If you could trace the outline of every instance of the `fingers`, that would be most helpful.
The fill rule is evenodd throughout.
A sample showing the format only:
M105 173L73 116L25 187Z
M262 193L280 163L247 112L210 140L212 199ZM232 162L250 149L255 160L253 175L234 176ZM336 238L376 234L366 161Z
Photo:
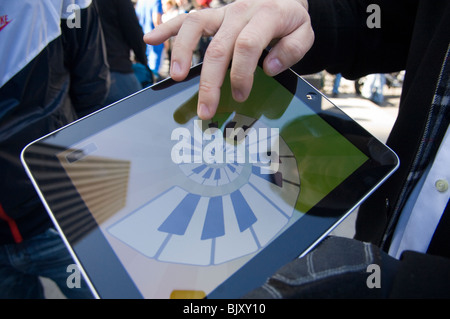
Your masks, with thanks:
M183 80L187 75L191 66L192 60L192 55L198 43L199 39L203 36L207 36L216 33L222 23L223 17L222 11L218 10L200 10L202 11L193 12L185 15L183 21L173 45L171 58L172 62L170 76L176 80Z
M280 39L269 53L264 62L264 69L268 75L273 76L285 70L300 60L312 46L314 39L314 35L306 8L297 2L292 2L288 10L285 6L286 2L281 3L267 2L260 6L253 12L249 13L250 17L235 40L235 45L233 55L232 65L230 74L233 97L236 101L241 102L245 101L250 94L253 83L253 76L262 52L274 39ZM209 110L212 113L216 112L213 105Z
M157 45L162 43L166 40L173 36L177 35L178 31L181 27L186 16L185 14L176 17L168 21L163 24L158 25L155 29L148 33L144 34L144 42L150 45Z
M250 16L248 10L247 2L241 2L236 5L228 7L223 13L223 20L218 31L210 43L204 57L200 82L198 108L198 114L201 119L210 119L215 113L219 103L220 97L220 90L231 60L232 58L236 40L244 27L248 22Z
M218 9L207 9L180 16L157 27L152 33L145 35L144 39L147 44L158 44L176 35L172 53L171 77L176 80L183 80L187 75L191 66L192 54L201 36L208 35L214 35L205 54L200 81L198 105L198 114L201 119L209 119L213 117L219 104L221 87L231 60L232 64L230 75L233 98L239 102L245 101L249 96L253 83L253 75L262 52L274 39L278 40L264 61L264 70L269 75L275 75L291 66L300 60L312 45L314 37L307 10L307 2L303 0L286 0L282 1L264 0L237 0L231 4Z
M262 52L274 38L281 35L280 25L279 16L274 9L273 5L260 8L252 16L252 17L241 31L236 40L234 49L232 65L230 73L232 91L234 99L239 102L245 101L249 97L253 82L253 76Z
M266 73L270 76L274 76L287 69L302 59L312 46L314 41L314 34L310 22L308 20L292 33L284 37L277 42L270 51L264 61L263 67Z

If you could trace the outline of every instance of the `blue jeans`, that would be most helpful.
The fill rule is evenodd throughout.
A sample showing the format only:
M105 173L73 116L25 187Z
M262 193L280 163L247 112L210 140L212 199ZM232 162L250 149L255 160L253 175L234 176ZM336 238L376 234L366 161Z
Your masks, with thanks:
M108 95L105 100L104 104L105 106L113 103L134 93L142 89L142 85L138 80L134 72L132 73L123 73L111 71L110 74L111 78L110 89Z
M45 299L44 290L39 277L45 277L54 281L64 295L68 298L80 299L93 298L92 294L83 279L80 280L80 288L74 287L70 288L68 284L68 277L74 272L68 272L68 266L75 263L63 242L58 232L55 229L51 228L43 233L26 240L19 244L8 244L0 245L0 299Z
M341 73L337 73L339 74L336 74L335 79L333 85L332 93L335 94L339 94L339 88L342 76Z

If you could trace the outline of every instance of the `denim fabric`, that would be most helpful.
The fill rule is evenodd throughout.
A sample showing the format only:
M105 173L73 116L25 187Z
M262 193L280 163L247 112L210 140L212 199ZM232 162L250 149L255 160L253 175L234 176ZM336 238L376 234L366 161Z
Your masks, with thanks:
M276 272L265 284L244 296L244 299L280 299L303 298L382 298L387 296L391 287L397 261L393 261L393 266L384 260L391 261L389 257L374 245L347 238L335 237L327 237L320 245L305 256L289 263ZM381 284L379 288L368 285L367 281L372 272L368 271L370 265L379 265L381 270L380 274Z
M339 90L340 84L342 77L341 73L337 73L335 77L334 84L333 82L332 94L336 95L339 94Z
M0 298L5 299L36 299L45 298L43 288L41 283L39 277L45 277L54 281L67 298L84 299L93 297L85 282L81 279L81 288L68 288L67 281L72 272L67 272L67 267L75 262L72 258L58 233L55 229L51 228L44 232L19 244L8 244L0 246Z
M134 93L142 89L142 85L138 80L135 73L125 73L115 72L111 71L111 76L110 89L108 95L105 100L104 105L108 105L113 103Z

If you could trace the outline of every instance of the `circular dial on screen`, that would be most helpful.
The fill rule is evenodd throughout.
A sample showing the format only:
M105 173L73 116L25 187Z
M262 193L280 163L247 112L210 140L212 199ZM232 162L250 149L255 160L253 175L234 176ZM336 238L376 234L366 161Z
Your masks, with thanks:
M220 264L255 252L267 245L288 223L293 214L300 190L300 181L296 159L286 144L278 134L278 130L269 128L259 121L236 113L233 118L227 122L220 128L211 124L207 130L198 127L197 121L192 123L192 130L199 130L201 134L192 134L189 144L190 161L182 162L177 165L181 175L177 183L151 200L146 206L109 229L111 233L146 256L165 262L198 265L207 265ZM124 230L136 223L144 223L150 226L145 234L132 234Z

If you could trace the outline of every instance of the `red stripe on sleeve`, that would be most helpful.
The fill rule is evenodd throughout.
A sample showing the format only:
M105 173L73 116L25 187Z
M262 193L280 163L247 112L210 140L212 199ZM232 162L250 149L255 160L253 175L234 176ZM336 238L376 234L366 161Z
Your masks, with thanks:
M22 236L14 219L13 219L7 215L3 208L1 204L0 205L0 219L1 219L5 220L8 224L15 242L18 243L22 242L23 240Z

